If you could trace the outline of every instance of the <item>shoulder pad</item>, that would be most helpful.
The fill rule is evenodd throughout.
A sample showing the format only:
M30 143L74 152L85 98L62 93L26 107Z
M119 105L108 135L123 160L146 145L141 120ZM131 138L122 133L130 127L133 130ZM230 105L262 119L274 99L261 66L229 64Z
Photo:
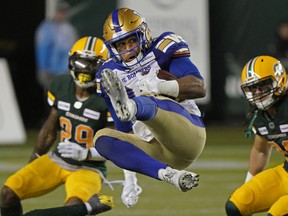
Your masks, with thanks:
M181 36L179 36L172 32L165 32L159 36L155 41L155 49L157 49L164 53L173 53L173 56L177 57L184 56L190 56L190 51L187 43L183 39Z
M69 74L63 74L55 77L52 82L47 93L47 100L49 105L52 106L53 106L58 97L69 90L71 87L71 85L74 85L74 82L72 76Z
M54 91L52 90L57 89L63 87L63 85L67 84L70 82L68 81L73 81L73 79L71 75L69 74L61 74L63 75L59 75L54 78L49 88L50 91Z
M53 106L55 102L56 97L52 94L54 93L51 93L49 90L47 93L47 101L50 106Z

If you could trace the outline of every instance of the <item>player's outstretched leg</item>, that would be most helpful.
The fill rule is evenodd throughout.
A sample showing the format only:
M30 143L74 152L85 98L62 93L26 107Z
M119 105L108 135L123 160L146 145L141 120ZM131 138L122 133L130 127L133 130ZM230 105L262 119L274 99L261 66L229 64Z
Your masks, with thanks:
M198 186L199 176L198 174L191 172L189 172L184 170L178 171L180 170L172 169L171 167L167 166L166 169L160 169L158 172L158 176L160 180L165 181L169 183L173 184L179 189L184 192L185 192L192 189L193 188Z
M136 105L134 101L128 98L125 88L122 83L118 76L110 69L104 69L101 74L101 83L106 92L109 96L116 113L117 117L122 121L130 121L134 119L135 118L136 110Z
M113 198L110 196L105 195L101 194L95 194L85 203L80 203L68 206L54 207L55 208L39 209L33 210L24 214L23 216L50 216L54 215L69 216L80 216L93 215L97 215L103 212L105 212L113 208L114 206L113 202Z

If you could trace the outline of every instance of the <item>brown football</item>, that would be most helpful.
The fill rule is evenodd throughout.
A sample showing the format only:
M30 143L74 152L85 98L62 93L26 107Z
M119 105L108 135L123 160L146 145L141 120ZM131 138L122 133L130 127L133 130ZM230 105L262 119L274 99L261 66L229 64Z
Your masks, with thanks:
M157 77L160 79L167 80L174 80L178 78L173 74L168 71L161 69L158 71L158 73Z

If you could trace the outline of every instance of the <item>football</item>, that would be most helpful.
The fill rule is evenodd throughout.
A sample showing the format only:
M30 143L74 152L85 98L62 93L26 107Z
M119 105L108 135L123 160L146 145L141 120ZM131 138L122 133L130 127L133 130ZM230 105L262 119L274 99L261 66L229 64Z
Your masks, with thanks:
M160 79L167 80L174 80L178 78L173 74L168 71L161 69L158 71L157 77Z

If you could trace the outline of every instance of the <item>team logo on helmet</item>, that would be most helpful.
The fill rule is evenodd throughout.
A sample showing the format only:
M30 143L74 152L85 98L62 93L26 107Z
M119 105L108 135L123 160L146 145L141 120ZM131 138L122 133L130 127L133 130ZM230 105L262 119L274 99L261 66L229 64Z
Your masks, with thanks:
M280 62L276 62L278 63L274 64L274 68L272 69L274 69L274 73L276 77L277 78L281 77L284 73L284 70L282 64Z

